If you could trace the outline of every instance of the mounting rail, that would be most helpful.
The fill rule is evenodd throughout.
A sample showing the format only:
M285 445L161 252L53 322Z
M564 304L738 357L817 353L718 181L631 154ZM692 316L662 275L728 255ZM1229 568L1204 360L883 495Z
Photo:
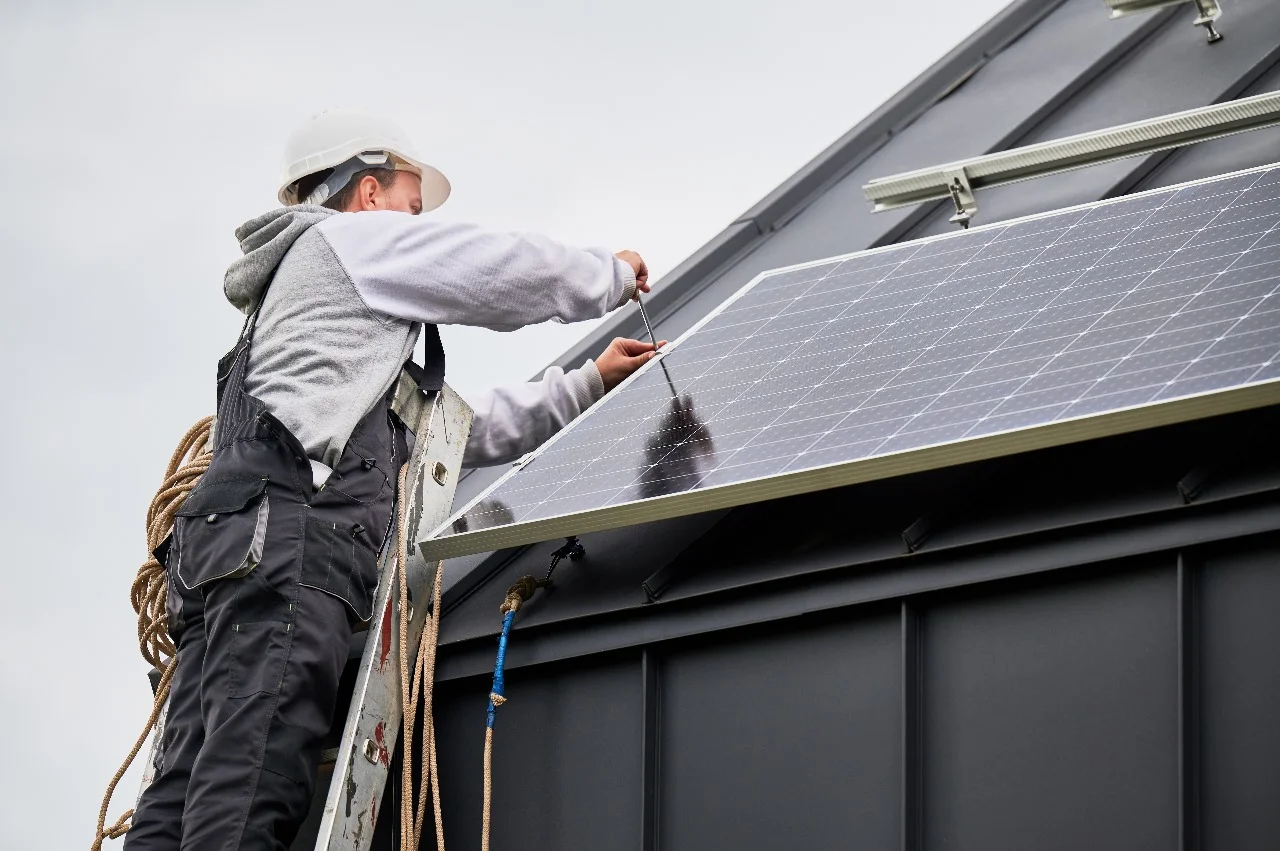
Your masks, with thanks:
M1280 90L1095 131L872 180L862 187L875 212L932 201L950 199L956 211L950 220L966 228L978 209L974 191L1126 158L1143 155L1280 124Z

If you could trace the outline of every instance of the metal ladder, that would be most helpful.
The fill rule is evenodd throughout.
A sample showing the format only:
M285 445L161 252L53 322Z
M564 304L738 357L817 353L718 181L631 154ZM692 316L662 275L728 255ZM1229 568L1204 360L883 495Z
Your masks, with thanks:
M399 620L397 558L394 546L388 545L380 560L378 586L358 674L337 754L315 846L316 851L367 851L371 847L377 814L403 719L399 677ZM410 602L407 666L412 670L433 591L434 567L426 564L418 553L418 542L448 518L473 417L470 407L447 385L437 394L424 394L407 374L401 374L392 408L413 434L406 493L396 495L398 500L408 500L406 530L409 543L406 567ZM153 779L156 749L162 740L167 704L157 723L139 794Z
M399 598L395 547L388 546L382 557L373 613L315 845L316 851L369 851L376 823L377 806L381 799L403 719L399 677ZM409 542L406 569L409 591L408 667L412 670L433 591L434 565L428 566L419 555L417 543L448 518L472 421L472 410L448 385L436 394L423 394L408 376L402 375L393 409L416 437L410 457L407 493L397 495L398 500L407 500L406 534Z

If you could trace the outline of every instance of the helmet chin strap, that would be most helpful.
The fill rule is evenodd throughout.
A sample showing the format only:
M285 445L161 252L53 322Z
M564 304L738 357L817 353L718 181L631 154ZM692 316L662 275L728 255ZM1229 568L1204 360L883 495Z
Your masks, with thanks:
M385 152L362 152L336 167L305 199L301 199L300 203L320 205L343 189L356 173L372 168L396 169L391 155Z

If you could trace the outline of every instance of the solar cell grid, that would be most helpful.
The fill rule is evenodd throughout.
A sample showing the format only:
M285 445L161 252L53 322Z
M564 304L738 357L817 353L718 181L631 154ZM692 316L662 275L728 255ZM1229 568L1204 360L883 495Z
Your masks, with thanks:
M511 521L519 523L886 455L1277 379L1280 365L1280 169L1271 168L825 261L764 275L670 347L659 365L652 363L462 514L454 532Z

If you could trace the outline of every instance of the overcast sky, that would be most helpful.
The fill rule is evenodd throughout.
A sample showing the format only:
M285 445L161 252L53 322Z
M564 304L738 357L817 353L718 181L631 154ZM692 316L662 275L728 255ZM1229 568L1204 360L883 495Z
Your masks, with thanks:
M273 206L280 147L293 123L325 106L354 106L391 115L454 184L452 199L434 216L543 233L569 243L637 249L647 258L657 280L694 250L996 12L1004 0L913 0L894 3L792 2L483 3L277 3L41 2L0 1L0 265L4 298L0 324L4 409L0 439L12 477L0 493L5 550L0 699L5 748L0 794L7 812L0 848L87 848L102 791L151 706L127 591L145 550L144 514L178 436L213 407L214 363L232 343L242 318L221 296L222 272L238 251L231 233L240 222ZM512 334L445 328L450 383L465 393L490 384L523 380L591 328L584 324L530 329ZM137 770L124 781L111 815L133 804Z

